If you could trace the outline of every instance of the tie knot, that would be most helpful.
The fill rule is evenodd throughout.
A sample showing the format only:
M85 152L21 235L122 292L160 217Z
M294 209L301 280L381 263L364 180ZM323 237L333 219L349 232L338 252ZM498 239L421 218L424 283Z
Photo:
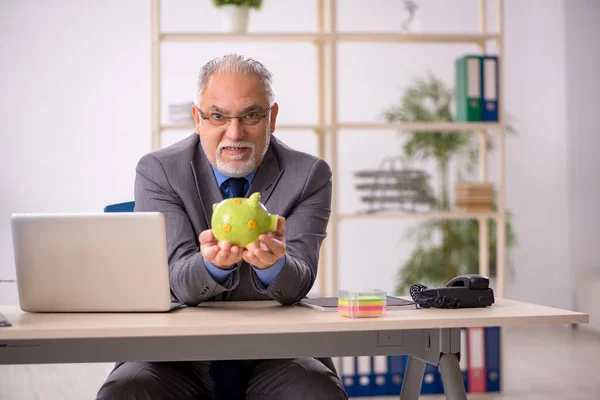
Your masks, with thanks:
M248 181L244 178L229 178L227 181L232 196L230 197L245 197L246 189L245 191L245 186L247 182Z

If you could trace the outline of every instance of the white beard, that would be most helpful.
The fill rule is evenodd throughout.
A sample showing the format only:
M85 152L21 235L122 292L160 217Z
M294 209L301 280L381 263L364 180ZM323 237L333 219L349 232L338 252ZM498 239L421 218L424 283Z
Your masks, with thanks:
M256 149L254 144L248 141L239 141L235 142L227 140L220 143L217 149L216 156L216 169L221 173L227 176L234 177L243 177L249 174L257 168L255 153ZM232 163L225 161L221 156L221 151L223 147L246 147L251 149L249 157L244 161ZM270 134L267 133L267 137L264 148L262 150L261 159L262 159L268 148L270 141ZM246 155L242 154L233 158L234 160L240 160Z

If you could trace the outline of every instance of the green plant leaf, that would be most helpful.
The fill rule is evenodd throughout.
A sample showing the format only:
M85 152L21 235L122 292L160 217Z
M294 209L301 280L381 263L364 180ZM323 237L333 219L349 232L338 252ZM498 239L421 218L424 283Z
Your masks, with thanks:
M257 10L261 8L262 4L262 0L212 0L212 4L216 7L221 7L227 5L233 5L241 7L246 7L253 8Z

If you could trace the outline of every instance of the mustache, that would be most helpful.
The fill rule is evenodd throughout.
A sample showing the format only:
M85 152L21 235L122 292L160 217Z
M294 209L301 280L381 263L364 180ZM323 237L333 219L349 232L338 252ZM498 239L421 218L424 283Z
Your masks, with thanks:
M220 152L223 148L227 147L236 148L247 148L254 149L255 145L251 142L247 141L232 141L226 140L228 141L221 142L218 147L218 151Z

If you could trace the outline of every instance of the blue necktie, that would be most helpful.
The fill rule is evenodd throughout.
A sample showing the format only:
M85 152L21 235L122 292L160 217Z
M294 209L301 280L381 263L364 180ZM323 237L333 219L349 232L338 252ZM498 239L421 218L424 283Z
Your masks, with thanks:
M215 400L241 400L245 399L245 395L247 383L246 371L244 371L244 362L241 360L220 360L212 362L209 371L215 383ZM245 186L248 181L244 178L230 178L224 182L228 186L230 195L226 197L245 197Z
M231 193L232 193L232 197L245 197L246 189L245 191L245 186L247 182L246 178L230 178L225 182L227 183Z

